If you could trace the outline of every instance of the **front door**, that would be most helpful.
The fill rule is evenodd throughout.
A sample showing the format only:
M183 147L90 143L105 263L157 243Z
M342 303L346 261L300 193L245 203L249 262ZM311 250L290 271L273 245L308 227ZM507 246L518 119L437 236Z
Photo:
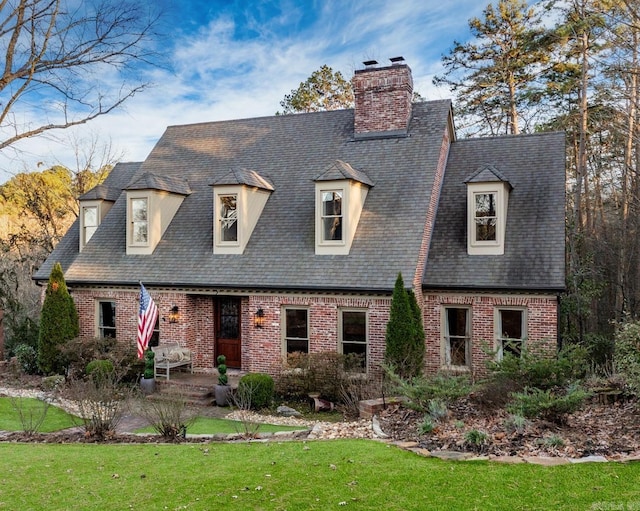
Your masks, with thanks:
M226 366L233 368L241 368L241 303L239 298L233 297L219 297L216 301L216 358L220 355L225 355L226 359Z

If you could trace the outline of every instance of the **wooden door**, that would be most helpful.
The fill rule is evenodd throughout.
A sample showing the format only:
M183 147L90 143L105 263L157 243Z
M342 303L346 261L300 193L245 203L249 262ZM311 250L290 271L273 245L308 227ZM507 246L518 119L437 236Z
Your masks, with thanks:
M239 298L233 297L219 297L216 301L216 358L220 355L225 355L226 359L226 366L233 368L241 368L241 303Z

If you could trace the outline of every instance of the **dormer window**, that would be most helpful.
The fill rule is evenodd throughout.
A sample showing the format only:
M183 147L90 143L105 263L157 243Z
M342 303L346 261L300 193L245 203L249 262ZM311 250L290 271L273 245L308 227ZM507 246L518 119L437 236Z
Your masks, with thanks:
M137 197L130 200L131 210L131 245L147 245L149 240L149 221L148 198L144 197Z
M249 240L267 202L274 189L272 184L265 178L254 171L242 168L238 168L231 171L219 180L212 184L214 193L214 217L213 221L214 229L214 253L223 254L242 254Z
M127 229L126 236L127 242L126 253L130 255L150 255L154 251L181 205L185 197L191 193L188 185L184 180L164 176L162 177L146 172L138 178L126 188L127 208Z
M511 186L493 166L484 166L467 180L467 246L469 255L504 255L505 243L505 235L509 193Z
M80 230L79 241L79 250L81 253L98 229L102 221L121 193L121 189L113 188L100 184L79 197L79 205L80 209L79 218L79 226Z
M316 197L316 245L315 254L320 255L348 255L351 247L368 192L373 184L363 172L356 170L346 163L336 159L315 181Z

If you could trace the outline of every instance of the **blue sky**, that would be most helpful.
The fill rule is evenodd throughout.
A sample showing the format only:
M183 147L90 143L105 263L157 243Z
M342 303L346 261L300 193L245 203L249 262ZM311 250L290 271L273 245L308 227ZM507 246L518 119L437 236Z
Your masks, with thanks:
M447 91L435 89L431 83L433 75L441 71L441 55L448 52L454 41L469 39L468 20L473 16L480 16L489 1L467 0L238 0L234 1L188 0L145 0L153 6L162 5L165 12L158 30L164 34L157 46L164 59L163 67L140 70L153 86L128 101L122 109L78 129L59 131L52 136L30 140L0 153L0 184L16 173L35 169L38 161L46 168L57 163L74 167L76 140L83 152L93 139L100 147L110 143L112 153L118 155L122 161L139 161L144 159L168 125L272 115L279 109L282 98L324 63L350 79L355 69L363 68L362 61L374 59L386 66L390 57L403 56L413 71L415 88L428 100L449 97ZM19 113L25 117L39 115L36 109ZM117 75L106 78L118 84Z

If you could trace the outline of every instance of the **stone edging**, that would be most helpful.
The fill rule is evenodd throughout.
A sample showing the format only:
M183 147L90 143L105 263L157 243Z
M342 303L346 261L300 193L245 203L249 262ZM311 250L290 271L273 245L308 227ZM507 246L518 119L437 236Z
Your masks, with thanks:
M448 461L488 461L511 464L527 463L544 466L554 466L570 464L601 462L619 462L623 463L636 462L640 462L640 453L636 453L632 455L609 459L603 456L597 456L593 455L580 458L541 456L508 456L482 455L470 452L449 451L445 450L433 451L419 447L418 442L406 441L403 442L391 441L390 444L414 453L420 456L437 458Z

